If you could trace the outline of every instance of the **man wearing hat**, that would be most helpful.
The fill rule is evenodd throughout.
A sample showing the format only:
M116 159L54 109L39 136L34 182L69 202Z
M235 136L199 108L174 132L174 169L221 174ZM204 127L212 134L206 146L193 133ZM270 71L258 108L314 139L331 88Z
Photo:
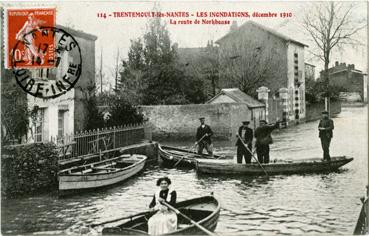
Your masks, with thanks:
M319 136L321 140L321 143L323 151L323 160L328 161L330 161L330 157L329 150L330 143L333 136L334 122L329 118L329 114L328 111L323 111L322 114L322 118L319 123L318 128L319 132Z
M196 140L195 145L198 145L198 154L202 154L204 148L206 149L208 154L212 155L212 146L211 137L213 134L212 130L211 130L210 126L206 125L205 123L205 119L206 118L203 117L199 118L201 125L198 127L196 135Z
M273 130L279 127L279 121L278 121L273 125L268 125L266 121L265 120L261 120L259 121L260 125L255 131L256 145L255 143L258 160L261 163L269 163L270 158L269 154L270 150L269 145L273 143L272 139L271 134Z
M250 122L248 121L242 121L243 125L239 127L238 134L237 143L236 141L237 151L237 163L242 163L242 159L244 156L245 160L246 165L247 164L251 163L251 157L252 155L250 151L252 151L253 129L249 128L248 126ZM248 145L247 146L249 150L248 151L244 145ZM242 143L240 139L242 139L243 143Z

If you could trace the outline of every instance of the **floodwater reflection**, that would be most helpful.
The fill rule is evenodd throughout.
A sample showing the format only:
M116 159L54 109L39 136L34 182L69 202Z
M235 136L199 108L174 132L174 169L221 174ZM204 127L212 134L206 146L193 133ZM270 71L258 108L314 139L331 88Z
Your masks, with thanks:
M171 188L177 190L179 201L212 193L221 201L222 209L216 232L220 233L265 234L352 234L361 207L360 198L364 195L368 177L367 168L367 107L344 109L338 117L334 118L335 128L331 148L332 155L346 155L353 156L354 160L339 171L331 173L295 175L255 176L241 176L198 175L193 169L179 169L163 168L154 163L149 164L142 173L127 181L113 187L59 199L54 193L42 194L32 197L3 200L1 213L2 221L2 233L12 233L16 234L48 231L78 233L81 226L94 222L100 222L136 213L147 209L156 188L155 183L157 178L165 175L170 177L173 183ZM275 142L271 147L271 159L298 159L306 157L321 157L322 153L317 131L318 121L296 126L273 134ZM215 142L215 149L219 154L234 155L236 150L233 142ZM164 144L188 148L194 144L187 142L168 142Z

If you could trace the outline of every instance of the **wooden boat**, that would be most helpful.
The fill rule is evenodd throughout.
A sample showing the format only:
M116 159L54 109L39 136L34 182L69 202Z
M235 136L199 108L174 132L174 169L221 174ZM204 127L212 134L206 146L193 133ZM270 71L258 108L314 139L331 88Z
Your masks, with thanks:
M323 161L322 158L316 158L296 160L289 160L274 162L266 164L262 164L263 167L268 174L282 174L303 173L316 172L335 171L340 167L352 161L354 158L343 156L338 156L336 157L331 157L331 161ZM265 174L263 170L258 163L244 164L237 164L229 161L215 160L206 160L202 159L197 161L196 167L198 172L202 173L215 174L231 174L254 175L263 175Z
M189 217L194 221L209 230L213 232L216 228L220 212L220 206L219 202L215 197L211 196L206 196L204 197L196 198L180 202L177 203L175 207L182 213ZM147 215L139 216L121 224L115 227L107 227L103 228L102 235L148 235L148 219L156 213L150 213ZM177 230L165 235L198 235L205 233L199 229L181 216L177 214L178 220L178 226Z
M221 158L221 156L215 155L211 156L207 154L204 154L200 155L195 152L179 148L168 146L164 146L158 145L158 148L159 154L164 163L172 165L174 165L178 162L178 166L182 166L195 167L196 161L198 159L217 159Z
M72 191L92 189L111 185L122 181L136 174L143 169L147 158L146 156L134 154L134 155L125 154L117 157L84 165L74 167L60 171L58 176L59 186L59 193L62 195Z
M368 219L369 221L368 210L369 210L368 205L368 193L367 196L362 198L361 197L362 205L361 209L355 228L353 234L356 235L369 235L369 224ZM367 185L367 192L369 192L369 189Z

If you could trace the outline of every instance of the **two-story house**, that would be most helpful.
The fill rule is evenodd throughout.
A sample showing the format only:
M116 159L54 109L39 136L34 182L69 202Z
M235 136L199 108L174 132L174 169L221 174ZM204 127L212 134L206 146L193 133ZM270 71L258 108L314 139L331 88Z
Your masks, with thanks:
M219 45L219 63L221 67L220 72L219 87L224 88L238 86L244 84L245 87L252 85L264 86L270 90L269 97L278 97L280 89L284 88L288 89L287 107L284 111L283 117L289 121L298 121L305 118L306 111L305 102L305 68L304 49L307 45L284 35L274 30L253 21L249 21L238 27L233 24L230 32L219 39L215 43ZM256 91L251 91L251 93L256 93Z
M83 62L82 65L82 72L76 86L64 94L56 98L50 99L45 99L37 98L31 95L27 95L27 100L29 109L33 114L30 120L30 131L28 137L34 142L50 141L52 138L61 137L67 134L71 134L77 131L83 130L86 124L86 117L88 113L87 108L87 100L94 91L95 81L95 43L97 36L61 26L57 26L70 34L75 38L79 45ZM59 74L58 68L51 68L49 69L31 69L32 78L47 79L51 80ZM66 58L63 58L63 64L73 60L74 55L68 54L64 54ZM60 68L65 65L59 65Z

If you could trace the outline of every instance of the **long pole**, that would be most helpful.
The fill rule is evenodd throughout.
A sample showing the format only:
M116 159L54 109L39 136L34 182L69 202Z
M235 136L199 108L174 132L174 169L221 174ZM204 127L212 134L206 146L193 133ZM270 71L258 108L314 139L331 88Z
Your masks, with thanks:
M90 224L89 226L91 227L95 227L97 226L106 224L118 221L125 219L127 219L143 215L145 215L152 212L153 211L146 211L148 212L143 212L136 214L132 215L119 218L103 222L94 224Z
M258 160L254 155L253 153L247 146L243 141L242 138L237 135L238 139L240 140L243 145L252 156L257 162L261 168L264 172L267 177L268 177L268 174L264 168Z
M169 209L173 211L177 214L180 215L191 222L193 224L201 230L207 234L213 236L218 236L218 235L210 231L196 222L194 221L189 217L182 213L177 209L166 202L164 201L163 200L162 204L169 208Z
M206 133L203 137L202 135L202 138L193 145L190 149L191 150L196 147L201 140L205 137L206 137ZM175 167L184 159L184 158L188 156L187 154L186 156L184 156L178 161L172 166Z

